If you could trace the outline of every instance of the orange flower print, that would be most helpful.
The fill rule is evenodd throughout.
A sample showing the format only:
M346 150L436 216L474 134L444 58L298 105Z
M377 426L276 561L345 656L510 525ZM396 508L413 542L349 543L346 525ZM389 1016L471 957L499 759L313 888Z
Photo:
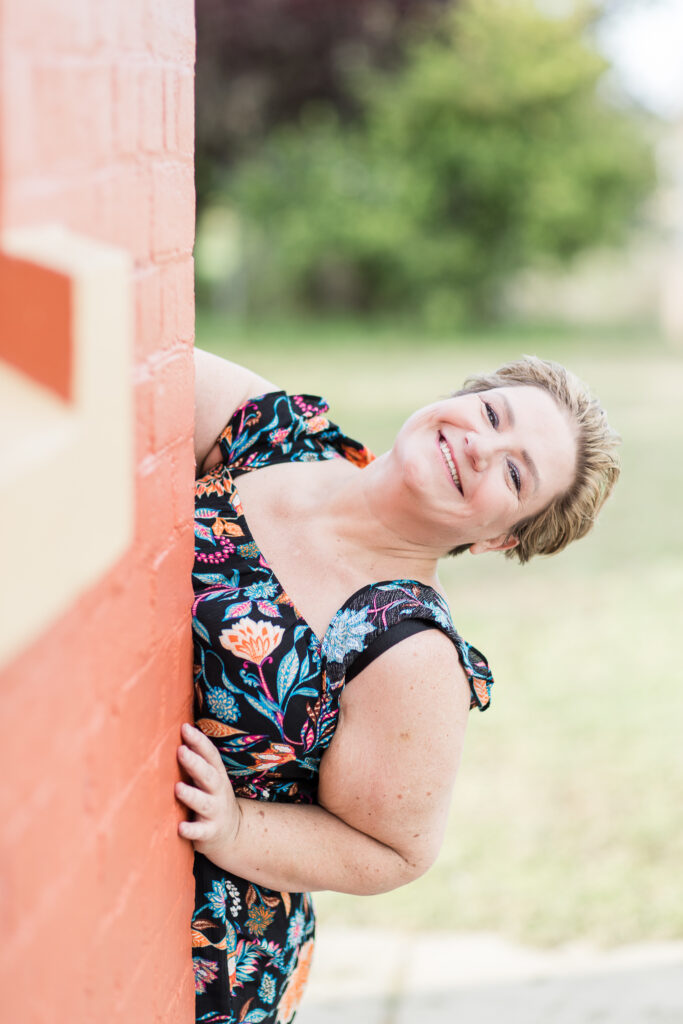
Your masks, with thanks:
M267 769L281 765L297 758L294 750L289 744L273 743L266 751L253 753L252 756L255 764L258 768Z
M321 415L316 415L306 421L306 431L311 434L320 432L329 427L329 420L325 417Z
M238 620L231 628L223 630L220 635L220 642L222 646L237 656L259 665L277 648L281 641L284 632L283 628L265 620L254 621L245 617Z
M288 1024L292 1019L297 1009L303 994L308 978L314 944L314 940L310 940L302 946L299 955L297 965L291 976L286 989L278 1005L278 1010L276 1020L278 1024Z
M214 536L243 536L244 532L239 525L219 516L214 522L211 528Z
M254 936L261 937L272 922L275 916L275 911L263 905L255 905L250 908L246 924L247 930Z
M482 707L486 707L490 701L490 699L485 679L481 679L473 675L470 678L471 684Z
M232 488L232 482L224 476L224 465L219 465L203 477L196 481L195 486L195 493L198 498L215 495L219 496L229 494Z
M362 469L375 459L374 455L368 448L364 447L358 448L350 444L342 442L342 450L343 456L346 460Z

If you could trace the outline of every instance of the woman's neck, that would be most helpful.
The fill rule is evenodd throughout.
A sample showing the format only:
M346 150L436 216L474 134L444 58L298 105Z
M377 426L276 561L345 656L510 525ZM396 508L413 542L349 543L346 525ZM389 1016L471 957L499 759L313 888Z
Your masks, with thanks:
M437 580L437 565L440 554L433 548L419 543L410 536L409 524L405 521L399 496L394 493L380 458L365 468L359 469L348 464L325 475L311 473L306 482L304 503L314 516L317 526L336 539L354 560L377 578L414 578L433 585ZM340 465L335 461L326 465Z

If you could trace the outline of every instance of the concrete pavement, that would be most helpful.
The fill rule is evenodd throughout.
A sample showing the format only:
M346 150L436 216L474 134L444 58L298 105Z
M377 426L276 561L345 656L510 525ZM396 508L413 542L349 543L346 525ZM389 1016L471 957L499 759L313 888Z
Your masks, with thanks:
M551 950L528 949L485 934L417 933L364 929L322 928L319 932L310 983L295 1024L683 1024L683 943L640 944L602 952L582 944Z

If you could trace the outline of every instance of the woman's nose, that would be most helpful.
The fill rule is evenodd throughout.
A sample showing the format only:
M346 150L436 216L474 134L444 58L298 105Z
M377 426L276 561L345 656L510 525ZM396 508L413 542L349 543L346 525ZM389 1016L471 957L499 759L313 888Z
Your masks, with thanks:
M465 434L464 445L466 453L475 471L481 471L485 470L492 453L492 447L488 441L475 431L470 431Z

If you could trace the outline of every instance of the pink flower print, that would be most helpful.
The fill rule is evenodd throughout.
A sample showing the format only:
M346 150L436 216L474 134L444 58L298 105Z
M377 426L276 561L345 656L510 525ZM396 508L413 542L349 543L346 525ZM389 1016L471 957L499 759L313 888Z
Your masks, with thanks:
M315 415L307 420L306 427L307 432L312 434L314 433L318 433L324 430L329 426L329 422L327 418L321 415Z

